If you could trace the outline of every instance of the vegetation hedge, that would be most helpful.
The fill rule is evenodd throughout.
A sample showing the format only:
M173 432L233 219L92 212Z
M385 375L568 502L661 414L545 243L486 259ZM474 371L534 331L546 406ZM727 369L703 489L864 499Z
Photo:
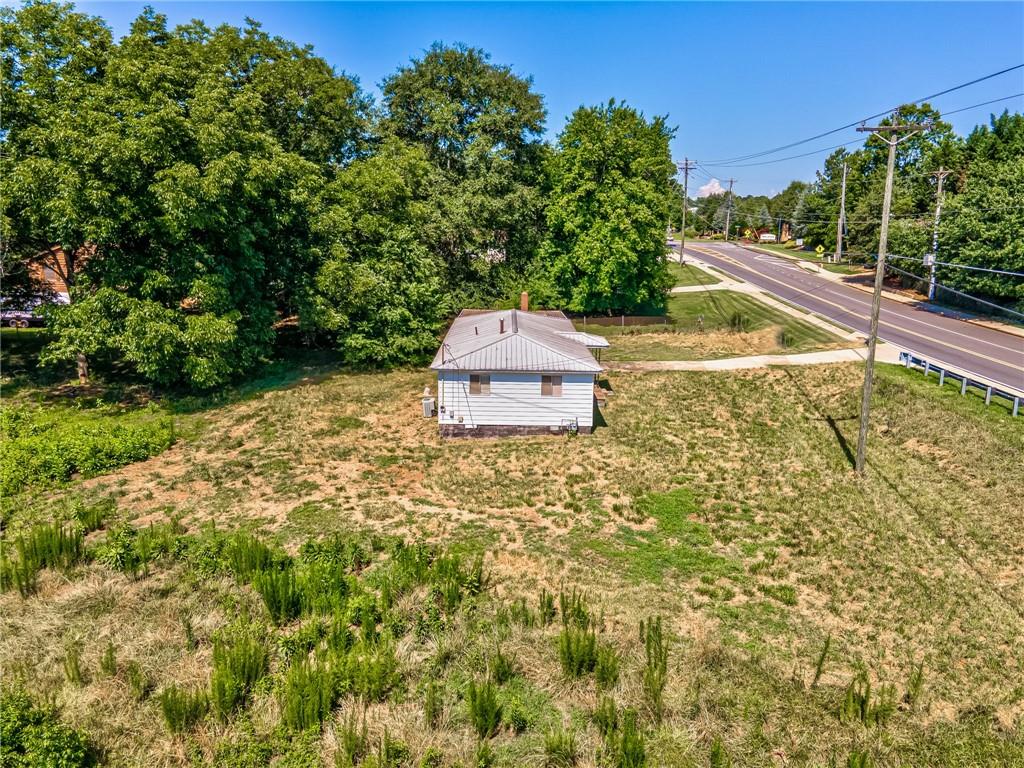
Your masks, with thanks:
M24 691L13 690L0 693L0 765L16 768L83 768L97 764L94 751L86 734L63 723L54 710L37 707Z
M0 460L0 493L7 495L17 493L30 485L46 485L64 482L77 473L88 478L157 454L169 447L175 440L174 421L168 417L155 417L144 412L138 419L129 420L113 415L80 415L61 409L58 413L29 408L8 408L0 411L0 430L4 445Z

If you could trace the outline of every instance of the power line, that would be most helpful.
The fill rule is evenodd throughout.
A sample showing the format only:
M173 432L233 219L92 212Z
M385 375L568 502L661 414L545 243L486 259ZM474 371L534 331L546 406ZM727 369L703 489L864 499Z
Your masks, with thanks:
M714 178L714 175L698 161L696 161L698 169L709 175L709 177Z
M701 161L709 164L739 162L760 157L807 143L857 126L868 121L893 113L906 104L918 104L1007 73L1024 68L1024 63L1010 67L912 101L897 106L828 131L794 142L770 149L735 157L715 160Z
M699 166L694 166L693 171L707 181L710 181L715 177L705 169L704 169Z
M1015 94L983 102L969 106L960 108L942 113L943 117L996 103L1017 98L1024 96L1024 92L1020 92Z
M944 290L961 297L995 309L1008 314L1024 319L1024 314L1012 309L961 291L940 283L936 285ZM927 282L927 278L915 274L887 264L886 268L906 276L911 277L923 283Z
M918 103L929 100L984 81L1009 72L1024 68L1024 63L1022 63L962 84L921 98L911 103ZM887 112L895 111L898 107L888 111Z
M705 163L713 167L723 168L744 167L748 167L772 164L814 155L819 153L849 146L852 144L863 143L859 138L842 144L821 148L804 153L772 160L749 163Z
M808 152L777 159L747 163L715 162L704 161L704 164L716 168L739 167L751 167L778 163L810 156L820 153L846 147L863 142L859 138L840 144L821 148ZM1017 98L1024 96L1024 92L1021 92L942 113L942 117L959 113L980 107Z
M937 261L931 262L937 266L952 267L985 272L1009 276L1013 277L1024 278L1024 273L1011 271L981 267L959 263ZM918 257L904 256L889 254L889 258L894 258L912 261L927 265L926 260Z
M800 223L834 222L836 214L807 214L797 217L790 215L782 215L783 220ZM781 217L769 215L766 217L758 212L750 211L742 211L738 205L732 207L739 217L756 218L766 221L774 221ZM891 216L889 220L906 222L921 221L928 221L932 219L932 215L928 213L920 213L903 216ZM990 212L996 212L1015 208L1013 205L995 208L973 208L968 211L948 211L943 213L944 216L958 215L963 213ZM882 218L852 218L846 217L844 221L848 224L881 224ZM715 196L722 197L725 193L723 192Z

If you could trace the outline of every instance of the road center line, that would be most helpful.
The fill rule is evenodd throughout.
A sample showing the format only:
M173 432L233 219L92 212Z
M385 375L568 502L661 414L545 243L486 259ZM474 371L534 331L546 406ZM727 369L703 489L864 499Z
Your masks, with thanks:
M888 327L899 332L920 338L938 346L956 350L969 356L989 361L1013 369L1018 368L1013 363L986 355L942 340L901 327L879 319L879 325ZM735 259L713 251L709 254L728 260L741 269L786 287L790 287L787 283L754 270ZM869 316L861 314L830 300L815 295L815 299L841 310L846 314L863 319L870 319ZM794 299L781 297L788 301L795 301Z
M895 314L908 321L917 323L944 333L952 334L966 338L974 342L984 344L1013 353L1024 354L1024 341L1022 341L1021 346L1017 348L1006 346L959 331L937 326L909 315L901 314L890 307L882 308L884 312ZM828 288L825 292L865 306L870 307L871 303L858 297L843 294Z

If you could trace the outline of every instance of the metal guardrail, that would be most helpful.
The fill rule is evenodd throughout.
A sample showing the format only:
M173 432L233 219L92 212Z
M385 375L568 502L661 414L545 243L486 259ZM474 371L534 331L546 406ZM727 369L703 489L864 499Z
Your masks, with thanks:
M916 367L922 369L926 377L933 371L939 375L939 387L943 386L947 377L960 382L960 395L965 395L969 386L985 391L985 404L989 405L993 396L998 396L1012 403L1012 416L1018 416L1021 402L1024 397L1021 393L1009 391L989 382L965 372L960 372L904 351L899 353L899 362L908 368Z

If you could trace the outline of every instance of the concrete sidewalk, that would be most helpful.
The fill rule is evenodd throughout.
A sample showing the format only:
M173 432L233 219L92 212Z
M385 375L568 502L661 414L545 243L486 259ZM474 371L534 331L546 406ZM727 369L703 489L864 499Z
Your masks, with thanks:
M722 371L764 368L769 366L808 365L849 362L862 362L866 359L867 351L866 347L786 355L762 355L728 358L714 360L606 362L608 370L640 371ZM876 350L876 363L899 363L899 348L886 344L879 344Z

